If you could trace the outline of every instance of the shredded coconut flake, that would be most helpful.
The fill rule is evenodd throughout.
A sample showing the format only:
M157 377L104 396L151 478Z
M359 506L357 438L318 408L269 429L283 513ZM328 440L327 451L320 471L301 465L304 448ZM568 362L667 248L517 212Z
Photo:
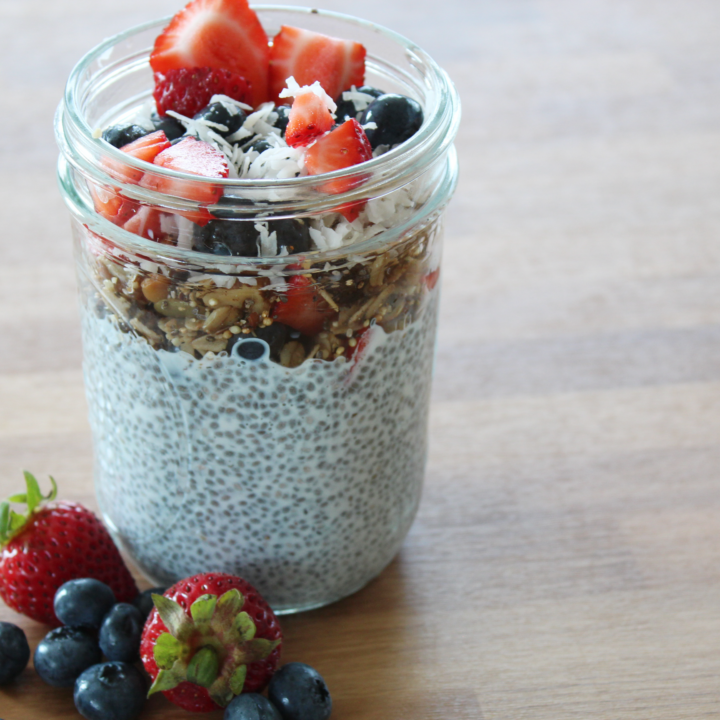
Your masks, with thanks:
M315 82L308 86L300 86L292 75L286 81L286 86L279 94L279 98L286 98L290 97L295 98L303 94L311 92L324 101L329 111L334 114L337 108L337 106L333 99L327 94L318 81Z

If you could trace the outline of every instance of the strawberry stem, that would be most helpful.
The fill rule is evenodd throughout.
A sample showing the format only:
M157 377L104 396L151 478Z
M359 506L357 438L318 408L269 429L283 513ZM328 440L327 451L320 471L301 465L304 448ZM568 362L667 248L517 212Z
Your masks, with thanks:
M47 495L43 495L36 479L30 472L25 471L24 476L26 484L26 492L13 495L6 501L0 503L0 546L4 545L22 530L33 513L46 501L54 500L57 495L57 485L54 479L50 476L52 488ZM25 504L27 508L24 513L18 513L10 508L10 503Z

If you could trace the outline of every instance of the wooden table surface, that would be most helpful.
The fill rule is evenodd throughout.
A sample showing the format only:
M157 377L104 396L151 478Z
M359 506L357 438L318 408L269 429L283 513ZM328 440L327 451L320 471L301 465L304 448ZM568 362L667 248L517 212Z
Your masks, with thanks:
M419 516L397 560L371 586L332 607L284 619L286 659L307 661L324 673L334 697L333 720L720 719L720 65L720 4L715 0L368 0L327 0L323 7L357 14L393 27L428 49L452 75L463 97L464 117L458 140L462 182L448 214L442 309L426 488ZM52 115L70 68L83 52L116 30L176 11L176 0L63 0L0 0L0 244L0 496L19 487L22 467L60 479L65 495L92 505L91 450L82 385L80 341L67 215L55 185ZM2 720L77 718L70 692L45 687L30 668L0 695ZM153 698L142 719L187 717L161 698ZM0 619L21 623L35 647L45 629L1 607Z

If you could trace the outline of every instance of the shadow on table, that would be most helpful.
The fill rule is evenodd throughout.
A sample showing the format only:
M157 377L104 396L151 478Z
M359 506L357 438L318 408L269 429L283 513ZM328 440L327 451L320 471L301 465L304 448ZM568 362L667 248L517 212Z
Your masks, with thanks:
M300 661L316 667L326 679L333 698L332 720L482 720L482 715L476 695L471 688L455 687L445 678L441 683L435 672L438 666L438 633L443 633L441 607L436 616L418 608L418 588L413 585L408 566L401 554L379 577L353 596L325 608L281 619L286 637L283 662Z

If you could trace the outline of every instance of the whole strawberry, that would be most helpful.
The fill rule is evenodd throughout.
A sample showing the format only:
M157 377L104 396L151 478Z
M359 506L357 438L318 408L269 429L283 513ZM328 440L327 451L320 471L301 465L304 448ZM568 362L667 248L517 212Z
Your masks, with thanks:
M164 595L152 595L155 606L145 625L140 648L141 659L153 682L149 694L161 691L172 702L189 711L206 712L227 706L233 698L243 692L259 692L268 684L279 663L282 635L277 618L267 603L250 584L238 577L221 573L206 573L182 580L167 590Z
M56 590L67 581L78 578L94 578L107 584L113 591L118 602L130 602L138 593L137 587L109 534L98 518L88 509L79 504L62 502L45 506L42 502L54 500L58 491L55 482L51 477L52 489L48 496L43 496L34 475L25 472L27 493L15 495L0 505L0 596L9 607L37 621L54 626L60 625L53 608L53 601ZM10 508L11 503L27 504L27 511L21 515Z

